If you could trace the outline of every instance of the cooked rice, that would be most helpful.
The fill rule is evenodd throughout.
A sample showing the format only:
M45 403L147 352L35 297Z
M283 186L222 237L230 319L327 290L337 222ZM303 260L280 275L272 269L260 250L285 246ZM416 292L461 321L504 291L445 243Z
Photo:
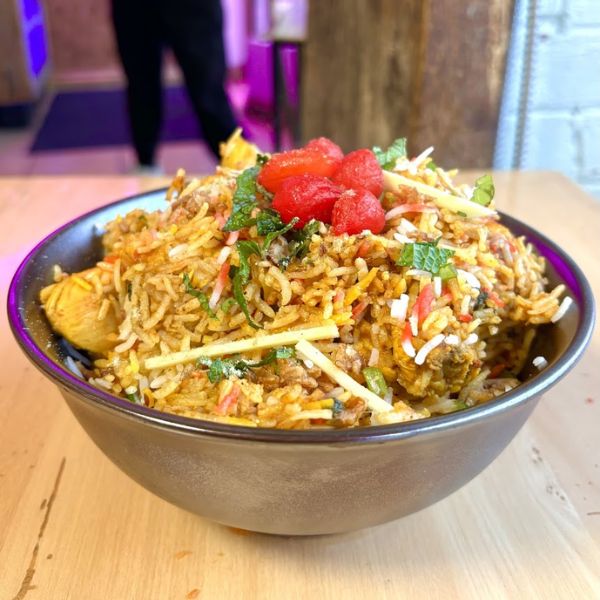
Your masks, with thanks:
M385 233L334 236L326 226L313 235L306 257L292 260L286 271L278 268L276 257L287 253L288 242L279 237L265 258L251 257L251 277L244 292L252 319L268 334L336 323L340 338L312 342L317 350L363 386L363 367L378 367L389 385L386 400L394 405L391 413L372 413L366 402L332 380L311 360L285 359L212 384L205 366L194 361L148 370L146 359L258 335L237 304L230 302L233 286L222 270L239 266L239 254L235 244L240 232L226 233L221 229L231 209L238 170L223 166L211 177L188 181L180 169L170 189L165 210L148 213L136 210L109 223L103 236L105 255L90 279L71 274L72 282L97 298L94 316L101 323L115 315L119 324L110 350L97 356L91 370L67 357L67 366L96 386L167 413L240 425L300 429L392 423L452 411L486 401L518 385L516 377L525 364L538 325L562 318L572 302L567 296L558 304L564 285L545 292L544 261L524 239L516 237L494 217L465 218L437 205L429 198L408 187L397 195L387 193L383 200L387 221ZM439 240L439 247L453 249L459 277L445 281L423 270L395 265L404 243ZM473 190L454 186L450 171L428 169L430 148L412 161L399 161L397 169L405 176L468 199ZM420 322L416 302L425 285L434 285L433 310ZM214 319L186 289L182 275L187 274L193 287L208 294ZM52 285L42 292L42 301L50 318L61 298ZM259 361L268 351L253 350L243 355L244 360ZM253 225L244 238L263 242ZM424 204L423 212L405 211L405 204ZM54 271L55 282L64 282L67 277L58 266ZM541 369L548 363L538 356L533 363Z

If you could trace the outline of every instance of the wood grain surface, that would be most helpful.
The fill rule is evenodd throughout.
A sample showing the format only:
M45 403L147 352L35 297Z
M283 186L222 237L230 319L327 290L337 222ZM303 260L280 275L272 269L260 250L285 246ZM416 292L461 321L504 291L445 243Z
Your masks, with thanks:
M512 14L513 0L472 0L465 2L450 0L330 0L326 2L310 2L308 38L303 48L302 99L301 108L302 132L305 140L325 134L335 140L346 150L390 143L400 132L408 136L410 152L415 156L435 140L439 147L435 154L439 164L484 168L489 167L492 162Z
M236 531L201 519L163 502L129 479L102 455L75 421L54 386L35 370L16 347L3 314L0 324L0 600L77 599L306 599L500 598L581 599L600 598L600 376L600 332L597 328L590 350L571 373L545 396L529 421L502 455L474 481L433 507L393 523L344 535L304 538L275 537ZM46 233L85 210L161 183L157 179L61 178L0 178L0 282L3 308L9 279L26 252ZM600 228L600 205L562 176L545 173L496 174L499 208L528 222L560 243L580 264L600 298L600 265L592 245Z

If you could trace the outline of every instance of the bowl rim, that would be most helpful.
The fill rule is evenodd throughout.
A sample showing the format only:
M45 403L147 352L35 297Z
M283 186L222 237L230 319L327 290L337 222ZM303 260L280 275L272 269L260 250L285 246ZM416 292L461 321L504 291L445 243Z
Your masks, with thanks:
M316 430L289 430L231 425L166 413L136 404L95 387L71 373L67 368L51 359L35 342L29 333L18 302L19 295L29 263L42 253L47 245L58 236L82 221L134 200L142 200L165 191L169 188L165 187L134 194L103 205L80 215L54 230L37 243L21 262L11 280L7 297L7 311L10 327L17 342L30 361L54 383L97 407L149 426L187 435L256 442L285 444L330 445L396 441L414 436L446 431L473 424L488 418L511 410L539 396L559 381L580 359L591 338L595 321L594 297L590 285L582 271L572 258L555 243L532 227L505 213L498 211L502 219L525 230L529 241L539 242L556 254L567 267L579 293L576 299L580 312L576 332L566 350L548 367L513 390L483 404L444 415L438 415L418 420L388 425L365 426L348 429Z

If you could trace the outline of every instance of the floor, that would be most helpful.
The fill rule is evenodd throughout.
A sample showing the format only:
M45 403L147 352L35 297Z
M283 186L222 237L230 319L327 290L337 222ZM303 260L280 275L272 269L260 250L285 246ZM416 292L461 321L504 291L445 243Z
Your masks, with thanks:
M0 129L0 175L44 175L89 174L100 175L133 173L136 163L133 151L130 146L115 146L30 153L29 149L38 126L42 122L49 103L49 98L38 107L30 128L20 130ZM178 168L183 167L190 173L198 174L212 172L216 163L203 141L184 141L163 144L159 149L158 162L165 174L175 173ZM273 136L272 125L267 117L254 115L246 111L247 88L243 82L235 82L228 86L229 95L238 119L244 130L263 151L271 151L273 147Z

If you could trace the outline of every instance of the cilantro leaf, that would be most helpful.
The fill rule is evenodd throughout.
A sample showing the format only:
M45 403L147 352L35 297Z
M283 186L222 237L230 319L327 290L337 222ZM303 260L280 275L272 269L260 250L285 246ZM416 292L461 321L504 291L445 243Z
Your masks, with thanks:
M259 205L256 197L257 189L256 178L260 170L260 166L254 166L243 171L237 178L236 183L236 188L233 197L233 204L232 213L222 229L224 231L235 231L255 224L256 220L251 216L254 209Z
M281 269L286 270L293 258L302 258L308 250L312 236L319 230L320 222L316 220L312 220L300 230L295 230L291 241L288 246L288 256L284 257L278 262Z
M239 267L231 267L229 274L232 280L233 296L244 314L248 322L253 328L258 329L262 327L254 321L250 313L244 293L244 288L248 283L250 276L250 272L249 257L254 254L262 256L261 250L256 242L248 240L245 240L236 242L236 248L238 252L240 264Z
M471 198L471 201L484 206L488 206L494 197L495 189L492 177L487 173L476 180L476 185Z
M401 254L396 263L398 266L406 266L427 271L435 275L439 273L441 268L447 265L449 258L454 254L453 250L438 247L437 242L420 242L405 244Z
M265 209L260 212L257 217L257 231L259 235L265 236L262 246L262 250L263 254L267 251L274 239L286 233L293 228L295 224L299 221L299 217L294 217L287 225L283 222L278 212L272 209Z
M188 274L184 272L183 277L183 281L185 288L185 292L196 298L204 311L208 313L211 318L216 318L216 315L209 305L209 299L205 293L196 289L192 286L190 278Z
M372 149L382 169L391 170L395 165L396 161L398 158L407 156L406 144L407 142L406 138L397 138L386 151L377 146Z
M234 376L240 378L244 377L250 369L258 368L272 363L279 359L289 359L295 356L294 348L284 347L270 350L265 357L258 361L248 361L237 357L224 359L218 358L214 360L207 358L201 358L196 362L200 365L208 367L208 378L211 383L216 383Z
M428 170L432 171L436 171L437 167L438 168L436 163L431 159L430 159L425 168Z

